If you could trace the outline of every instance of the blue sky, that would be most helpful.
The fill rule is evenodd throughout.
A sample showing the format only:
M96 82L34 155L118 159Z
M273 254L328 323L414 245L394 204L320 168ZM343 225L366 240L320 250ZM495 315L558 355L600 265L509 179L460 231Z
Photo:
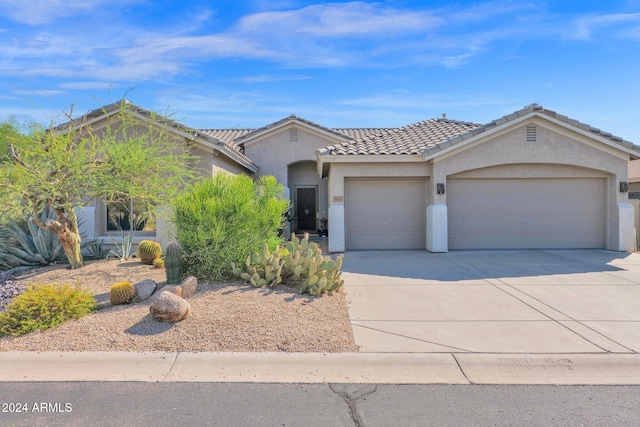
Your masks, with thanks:
M581 1L410 1L394 0L375 2L340 1L331 3L289 0L231 0L209 1L187 0L0 0L0 120L13 116L22 121L59 122L65 118L60 113L74 105L77 115L124 97L143 107L173 114L172 118L197 128L237 128L260 127L293 113L328 127L396 127L447 114L448 118L484 123L534 102L640 144L640 0Z

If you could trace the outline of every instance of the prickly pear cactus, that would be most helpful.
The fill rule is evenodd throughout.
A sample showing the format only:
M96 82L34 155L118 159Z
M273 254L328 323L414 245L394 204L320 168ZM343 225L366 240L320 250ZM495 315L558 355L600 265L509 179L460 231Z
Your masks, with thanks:
M249 282L255 287L274 286L282 282L281 272L282 270L281 258L278 250L270 251L267 244L265 242L262 252L251 254L247 257L244 270L232 262L232 268L233 274L242 279Z
M126 304L132 301L136 294L134 286L129 282L124 281L115 283L111 286L109 295L110 297L110 303L113 305L117 305Z
M167 284L171 285L180 283L183 273L182 248L180 244L175 242L168 245L165 251L165 257L164 261L167 279Z
M284 247L274 251L270 251L265 243L262 253L255 253L248 256L244 266L232 265L233 275L251 283L255 287L272 286L281 283L298 288L300 293L308 293L315 296L338 290L343 286L344 282L341 277L342 256L334 260L324 258L318 245L308 241L307 235L302 239L298 239L293 233L291 241L287 242Z
M308 235L305 235L303 239L299 239L292 233L291 240L284 245L288 253L284 256L283 282L299 288L300 293L308 293L315 296L323 294L329 291L337 291L343 286L344 282L341 278L342 257L338 257L335 261L323 257L320 247L315 243L308 241Z
M142 263L145 264L151 265L155 259L161 258L162 250L161 245L157 242L149 240L143 240L138 247L138 254Z

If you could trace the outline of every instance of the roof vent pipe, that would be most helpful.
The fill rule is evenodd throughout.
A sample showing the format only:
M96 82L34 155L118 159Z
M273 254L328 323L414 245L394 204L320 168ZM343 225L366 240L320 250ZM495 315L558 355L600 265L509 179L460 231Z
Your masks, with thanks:
M442 113L442 119L446 119L446 113Z

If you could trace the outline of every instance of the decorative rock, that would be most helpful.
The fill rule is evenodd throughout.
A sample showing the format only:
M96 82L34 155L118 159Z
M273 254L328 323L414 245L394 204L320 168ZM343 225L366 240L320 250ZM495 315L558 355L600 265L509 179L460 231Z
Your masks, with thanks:
M182 288L182 298L189 298L194 295L197 289L197 278L193 276L188 276L182 280L179 286Z
M197 278L193 276L188 276L178 285L168 285L162 288L162 292L163 291L169 292L185 299L190 298L195 292L197 288Z
M161 293L154 298L150 306L150 313L152 317L161 322L176 322L182 320L188 316L190 312L190 304L185 300L175 294L163 290Z
M157 287L157 283L153 280L149 279L145 279L134 284L135 291L137 296L140 301L143 301L147 299L156 291Z

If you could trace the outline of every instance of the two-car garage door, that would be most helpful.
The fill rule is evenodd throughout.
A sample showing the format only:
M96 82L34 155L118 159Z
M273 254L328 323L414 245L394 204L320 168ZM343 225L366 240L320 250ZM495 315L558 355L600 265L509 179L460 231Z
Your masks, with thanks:
M597 178L568 178L564 179L451 179L447 181L448 230L449 249L580 248L604 248L605 200L605 180Z

